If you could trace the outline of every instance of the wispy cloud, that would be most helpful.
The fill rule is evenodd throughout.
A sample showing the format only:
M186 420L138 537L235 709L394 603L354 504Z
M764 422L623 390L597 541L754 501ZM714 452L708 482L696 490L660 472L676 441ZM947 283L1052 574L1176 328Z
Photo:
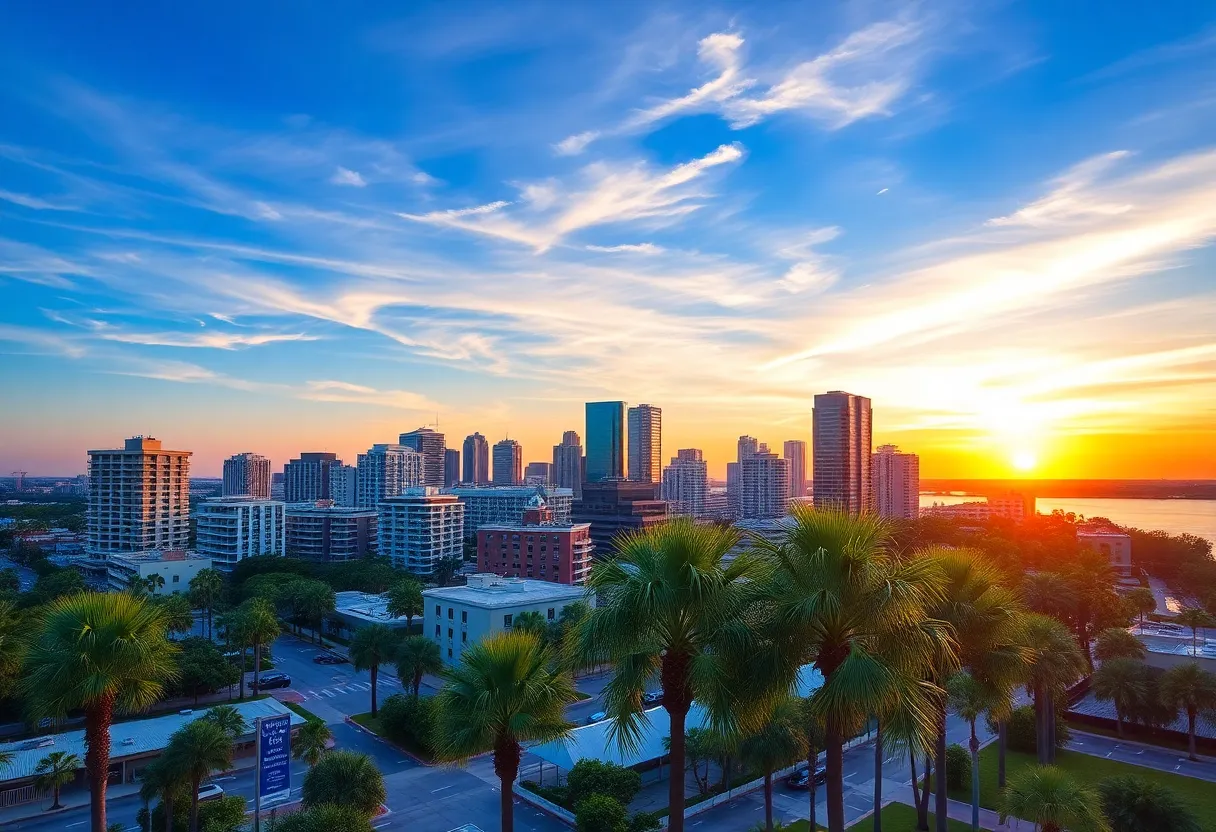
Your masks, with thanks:
M585 246L586 250L591 251L605 253L625 253L651 255L663 253L665 249L652 243L642 243L640 244L622 244L610 246L590 245Z
M359 172L343 167L339 166L329 180L332 184L351 186L360 188L365 187L367 183Z

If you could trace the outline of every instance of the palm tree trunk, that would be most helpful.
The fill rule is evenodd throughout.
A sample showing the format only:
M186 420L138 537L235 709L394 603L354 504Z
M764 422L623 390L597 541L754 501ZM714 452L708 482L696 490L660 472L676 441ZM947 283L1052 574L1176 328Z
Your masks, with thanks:
M173 808L172 789L166 791L162 797L162 806L165 822L165 832L172 832L173 824ZM151 824L151 819L149 816L149 827Z
M765 814L766 824L766 832L773 832L773 820L772 777L772 772L766 771L764 777Z
M1004 789L1006 784L1006 767L1007 733L1008 725L1006 720L1001 720L998 724L998 789Z
M1048 691L1047 696L1047 700L1048 706L1045 713L1045 729L1047 733L1047 749L1048 763L1054 765L1056 761L1056 741L1057 737L1056 728L1056 712L1054 698L1054 691Z
M874 832L881 832L882 784L883 747L881 723L879 722L876 728L875 741L874 771L875 775L874 782L874 802L873 825Z
M113 716L114 696L108 695L86 710L85 728L86 750L86 770L89 781L91 832L107 832L106 798L110 751L110 726Z
M416 700L420 694L420 687L423 675L423 673L419 670L414 673L413 686L413 694Z
M370 668L371 690L371 714L373 718L377 715L377 688L378 664L373 662Z
M262 646L260 642L254 645L254 681L253 685L255 694L260 692L260 671ZM195 832L195 830L190 831Z
M62 808L60 801L60 787L57 785L53 787L53 805L51 808L52 811Z
M918 824L917 829L921 832L928 832L929 828L928 821L928 809L930 794L930 787L932 775L932 755L926 753L925 760L925 769L921 792L921 801L918 807Z
M843 739L842 732L834 719L829 718L825 722L826 785L826 801L829 832L844 832L843 769Z
M680 709L679 707L669 710L670 724L670 770L668 803L669 807L669 824L668 828L670 832L683 832L684 823L685 791L684 777L686 754L686 743L685 722L688 708Z
M522 748L513 738L505 737L496 741L493 758L494 769L500 780L500 808L501 832L513 832L513 784L518 773Z
M1196 749L1196 733L1195 729L1196 719L1196 709L1192 707L1188 707L1187 711L1188 723L1188 758L1193 761L1198 760Z
M947 773L946 758L947 754L946 729L946 705L943 700L938 716L938 726L935 747L937 777L935 783L935 825L937 832L948 832L948 814Z
M976 832L980 829L979 822L979 799L980 787L979 750L979 741L975 729L975 719L970 721L971 734L969 747L971 755L972 805L972 829Z
M1040 765L1048 764L1046 721L1044 714L1046 710L1046 694L1041 685L1036 684L1034 688L1034 703L1036 723L1036 742L1037 760Z
M198 792L200 784L199 778L192 779L192 788L189 827L189 832L198 832Z
M817 823L816 800L816 784L815 775L817 763L818 749L812 744L808 746L808 757L807 757L809 776L809 828L811 832L815 832Z
M1116 719L1117 735L1120 739L1124 739L1124 734L1122 714L1122 710L1116 705Z

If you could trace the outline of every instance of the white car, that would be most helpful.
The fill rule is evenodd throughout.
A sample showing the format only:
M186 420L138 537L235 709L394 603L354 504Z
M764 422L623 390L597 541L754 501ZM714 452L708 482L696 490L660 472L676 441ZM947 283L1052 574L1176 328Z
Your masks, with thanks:
M588 725L603 721L607 719L607 713L600 711L592 714L587 720Z
M200 802L208 800L218 799L224 797L224 791L221 787L214 783L208 783L200 786L198 793L198 799Z

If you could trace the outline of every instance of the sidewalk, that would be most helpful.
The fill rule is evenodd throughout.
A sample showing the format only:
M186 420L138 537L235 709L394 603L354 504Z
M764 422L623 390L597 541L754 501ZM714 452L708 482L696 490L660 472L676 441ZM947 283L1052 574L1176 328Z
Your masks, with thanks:
M990 830L997 832L1034 832L1034 824L1014 818L1009 818L1006 823L1002 824L998 813L994 811L980 807L979 820L981 829ZM972 817L972 808L970 804L951 799L948 803L948 818L970 825ZM900 797L892 802L898 802L908 806L913 805ZM932 814L935 798L930 797L930 811Z

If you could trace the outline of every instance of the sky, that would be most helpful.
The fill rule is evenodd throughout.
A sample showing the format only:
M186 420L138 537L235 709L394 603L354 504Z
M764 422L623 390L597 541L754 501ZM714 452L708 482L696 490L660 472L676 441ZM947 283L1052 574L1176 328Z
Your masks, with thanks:
M454 447L471 431L522 442L525 462L548 460L564 429L583 431L583 402L610 399L662 407L664 457L697 446L720 477L741 433L771 444L809 438L813 394L839 388L873 399L875 441L921 454L922 477L1216 478L1216 6L1192 2L1079 4L1047 2L599 3L97 3L44 1L0 5L0 471L66 475L84 471L87 451L145 433L193 454L194 475L217 476L225 455L254 450L280 464L303 450L333 450L345 459L418 426L438 424Z

